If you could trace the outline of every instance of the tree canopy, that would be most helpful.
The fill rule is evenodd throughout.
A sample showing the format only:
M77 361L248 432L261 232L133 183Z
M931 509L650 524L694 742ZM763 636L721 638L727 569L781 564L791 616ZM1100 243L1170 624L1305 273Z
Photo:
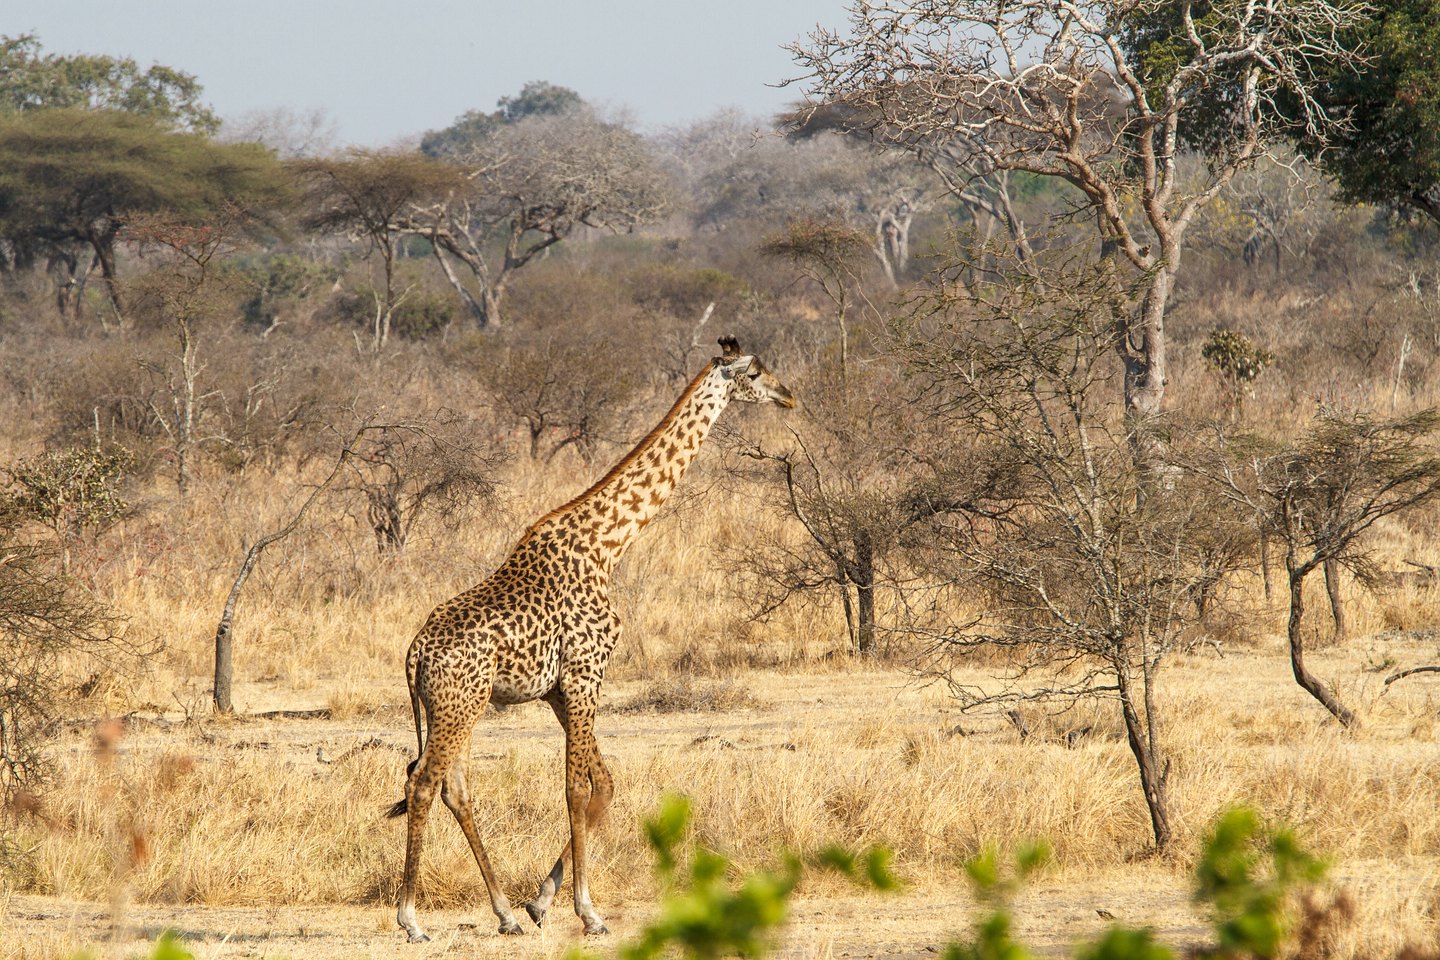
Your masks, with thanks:
M47 109L77 108L118 111L146 115L173 129L210 134L217 130L221 123L211 109L200 101L202 86L193 75L156 63L143 71L132 57L118 58L102 55L61 55L44 53L37 35L23 34L14 37L0 35L0 113Z
M421 151L432 158L451 157L463 154L501 127L529 118L558 115L585 110L587 105L583 98L574 90L544 81L532 81L525 84L517 95L499 98L495 112L472 110L461 115L449 127L427 133L421 140Z
M198 134L174 132L154 118L112 110L59 108L0 115L0 256L14 267L78 246L92 250L115 299L114 246L129 217L141 213L165 212L179 218L200 218L222 205L272 202L281 192L278 168L268 151L252 145L222 145Z
M1369 4L1371 16L1347 34L1346 45L1363 53L1367 60L1358 68L1326 60L1315 65L1324 74L1323 103L1329 111L1348 120L1346 126L1328 140L1308 135L1300 145L1335 178L1346 201L1369 202L1416 209L1440 222L1440 0L1378 0Z

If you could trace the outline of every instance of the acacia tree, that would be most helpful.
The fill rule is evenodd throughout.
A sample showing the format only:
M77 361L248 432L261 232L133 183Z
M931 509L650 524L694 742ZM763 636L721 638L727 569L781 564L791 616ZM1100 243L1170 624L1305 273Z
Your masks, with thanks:
M0 236L12 266L23 266L40 256L55 256L65 261L65 281L58 296L63 309L78 312L79 299L71 294L98 267L117 319L125 316L116 258L117 243L127 224L137 215L156 214L199 220L230 204L260 206L275 202L282 192L273 158L263 149L246 144L221 145L194 134L174 132L150 117L116 111L69 109L30 110L0 117ZM81 267L84 252L91 254L89 266Z
M623 126L602 121L586 109L561 113L540 113L502 124L456 156L455 163L464 183L444 196L427 202L417 199L391 225L392 234L427 238L447 279L481 328L499 323L505 290L516 272L583 226L624 233L659 218L667 208L668 197L662 175L641 138ZM456 272L456 264L469 273L473 289Z
M1173 835L1168 800L1169 756L1159 686L1164 664L1198 614L1197 602L1223 573L1215 567L1238 555L1215 544L1247 530L1188 474L1168 475L1166 496L1139 496L1148 475L1134 460L1122 412L1110 396L1116 330L1107 313L1108 278L1093 265L1075 270L1048 261L1041 266L1056 282L1040 284L1019 263L995 275L988 301L979 304L944 287L925 299L916 315L898 327L896 347L914 377L919 408L946 441L915 446L913 462L930 466L930 476L916 486L913 499L928 505L934 519L915 543L914 564L948 587L951 597L920 630L933 639L942 672L956 656L981 647L1006 649L1013 670L998 687L951 686L967 708L1031 702L1065 707L1082 700L1110 701L1118 711L1137 769L1157 849L1166 848ZM957 623L945 612L959 604L978 609L973 622Z
M1114 304L1115 347L1124 363L1124 399L1132 428L1160 410L1167 374L1165 313L1181 263L1185 232L1198 211L1283 133L1298 126L1323 143L1337 126L1316 98L1315 60L1354 65L1357 57L1337 40L1337 32L1360 20L1362 6L1349 0L1277 0L1263 4L1226 0L1201 5L1188 0L1105 0L1082 4L1066 0L930 0L918 3L881 0L853 5L848 36L821 30L792 48L816 104L841 103L854 114L849 127L868 130L877 142L901 146L959 171L1022 171L1063 180L1075 187L1126 292L1139 302ZM1185 185L1178 164L1186 144L1202 145L1209 163L1203 181Z
M342 157L301 160L291 166L302 188L304 210L301 223L309 229L352 236L366 243L380 261L382 281L376 292L369 345L372 352L379 352L388 341L393 314L407 292L396 287L396 267L403 224L416 205L433 203L435 197L444 197L459 184L454 169L423 156L406 152L354 150Z
M1340 628L1332 569L1341 564L1368 578L1371 565L1361 538L1380 520L1429 501L1440 495L1440 453L1433 441L1440 428L1440 412L1429 410L1393 420L1377 420L1361 415L1323 414L1303 438L1292 444L1265 443L1253 437L1238 437L1224 444L1218 464L1206 468L1226 496L1260 519L1284 546L1289 600L1287 631L1292 672L1297 682L1346 727L1358 723L1357 715L1306 667L1304 643L1305 585L1310 574L1323 568Z
M790 222L783 232L766 238L760 250L767 255L788 260L816 285L833 306L839 349L839 369L842 385L848 375L850 310L857 298L863 301L857 262L866 242L860 234L841 223L807 219Z

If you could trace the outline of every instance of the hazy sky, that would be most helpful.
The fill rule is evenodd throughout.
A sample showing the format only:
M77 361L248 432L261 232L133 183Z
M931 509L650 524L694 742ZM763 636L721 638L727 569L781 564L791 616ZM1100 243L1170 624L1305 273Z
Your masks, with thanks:
M0 34L37 33L47 52L129 55L145 67L156 61L197 75L209 102L223 118L262 108L325 109L343 142L375 147L446 125L467 109L493 110L497 98L515 93L527 81L544 80L574 89L592 103L611 109L626 108L645 131L702 118L728 106L764 117L799 98L799 89L768 86L799 72L782 45L807 35L817 24L838 29L846 24L845 0L528 0L60 0L0 0Z

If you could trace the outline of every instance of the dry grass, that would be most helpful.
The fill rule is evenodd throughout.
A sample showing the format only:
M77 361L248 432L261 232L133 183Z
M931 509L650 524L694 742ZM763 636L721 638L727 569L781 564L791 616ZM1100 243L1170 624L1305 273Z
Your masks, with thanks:
M956 888L958 861L988 844L1049 838L1058 862L1033 898L1089 896L1103 876L1109 902L1135 903L1129 888L1163 875L1184 910L1184 872L1202 833L1220 808L1243 801L1298 827L1305 841L1327 852L1356 898L1360 925L1348 950L1383 950L1408 938L1435 943L1440 896L1440 778L1436 680L1420 675L1384 689L1391 668L1435 661L1433 588L1406 587L1384 595L1351 589L1351 643L1330 645L1319 584L1311 605L1315 670L1365 717L1360 731L1344 733L1290 681L1279 643L1280 609L1265 604L1254 581L1235 585L1246 612L1225 626L1221 657L1206 644L1174 662L1161 682L1173 752L1172 794L1180 854L1160 863L1145 860L1149 826L1124 738L1107 703L1055 716L1028 712L1026 739L1004 718L960 715L936 687L917 687L901 667L881 671L849 660L838 610L783 610L764 626L740 621L722 551L754 523L772 523L757 489L716 487L717 458L707 458L687 482L709 495L679 501L634 550L616 587L627 631L612 666L600 728L619 783L610 826L594 857L597 902L639 914L657 895L636 823L671 789L694 797L699 838L749 868L768 862L778 849L880 843L895 849L897 868L919 892ZM476 581L503 556L530 518L584 488L585 473L513 465L501 509L450 531L425 527L402 557L377 556L366 532L343 520L314 527L268 552L242 601L237 622L237 706L241 711L326 710L323 719L215 722L206 711L211 634L243 544L283 522L301 494L303 476L204 476L190 500L147 512L103 542L95 588L131 617L134 632L163 642L163 653L137 673L100 678L79 710L96 716L138 713L163 725L132 724L113 763L95 756L85 724L58 743L59 777L45 824L27 821L18 840L35 851L26 870L6 875L1 892L107 903L120 890L136 903L264 910L340 903L378 909L371 938L390 937L388 911L400 877L403 824L383 819L413 748L400 658L431 605ZM510 896L524 899L563 841L560 738L548 709L529 706L487 714L476 736L472 781L478 818ZM482 883L459 833L437 804L422 887L425 909L461 908L488 930ZM1396 523L1380 531L1390 568L1440 558L1427 532ZM0 956L28 959L67 955L74 944L59 935ZM27 923L0 903L0 941L26 940ZM844 893L835 881L813 880L803 894L819 904ZM836 947L833 929L810 944L818 954ZM766 413L744 427L762 433L776 426ZM984 683L988 667L975 663L967 678Z

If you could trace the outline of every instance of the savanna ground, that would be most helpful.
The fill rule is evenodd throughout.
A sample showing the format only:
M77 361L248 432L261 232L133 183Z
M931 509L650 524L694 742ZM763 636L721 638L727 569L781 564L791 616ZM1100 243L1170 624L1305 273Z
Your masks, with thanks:
M617 798L594 856L593 895L613 934L586 945L605 953L653 917L659 896L639 824L667 791L694 798L696 837L746 869L772 863L778 850L886 844L907 887L900 894L863 893L832 877L806 879L781 945L782 956L926 956L965 931L978 908L957 865L989 842L1010 846L1041 836L1054 845L1054 863L1016 902L1020 938L1053 953L1106 927L1099 910L1182 946L1204 935L1204 919L1191 904L1188 871L1200 837L1222 807L1249 802L1332 859L1335 884L1352 892L1359 911L1341 951L1366 956L1407 942L1434 943L1440 911L1440 790L1436 681L1424 673L1385 686L1393 670L1440 660L1434 588L1410 583L1380 594L1351 589L1351 640L1327 645L1329 623L1313 618L1313 668L1364 716L1359 729L1345 732L1291 680L1284 655L1280 598L1267 606L1257 584L1240 584L1237 620L1168 665L1162 696L1171 727L1177 856L1148 854L1148 820L1122 730L1108 703L1054 716L1025 712L1026 738L1003 716L960 713L944 685L917 676L913 649L874 663L844 653L843 626L827 608L787 608L763 625L736 619L723 552L756 516L752 497L719 484L724 456L708 454L688 483L705 495L678 499L628 559L620 590L628 627L606 688L599 731L617 779ZM497 936L481 880L452 818L436 804L420 902L433 944L407 946L392 916L402 863L403 822L384 819L414 747L400 658L428 606L484 574L537 506L567 498L584 479L522 463L508 488L524 492L502 509L425 539L383 564L357 553L342 561L315 536L286 542L267 560L238 621L237 719L215 719L208 707L209 638L236 562L235 515L283 516L294 489L258 483L243 497L217 497L226 484L206 481L165 523L189 536L132 546L106 563L146 574L122 580L133 629L168 641L141 671L99 675L54 746L59 775L45 806L21 827L26 870L8 875L0 905L0 959L137 955L162 928L178 929L199 958L561 954L582 937L562 891L548 929L517 941ZM473 741L471 776L481 828L511 900L525 900L563 841L561 736L547 707L533 704L486 713ZM1396 526L1386 531L1390 561L1430 559L1429 538ZM1004 663L963 663L957 679L986 685ZM375 579L371 591L335 591L354 563ZM780 412L745 413L742 430L776 430Z

